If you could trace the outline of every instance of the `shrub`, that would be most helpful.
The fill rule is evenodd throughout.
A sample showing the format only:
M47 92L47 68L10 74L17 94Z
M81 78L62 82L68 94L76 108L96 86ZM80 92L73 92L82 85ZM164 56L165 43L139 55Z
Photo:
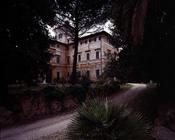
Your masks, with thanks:
M120 86L118 82L114 81L110 81L107 83L104 84L109 88L107 88L107 92L114 92L120 89Z
M94 97L98 96L103 97L103 96L107 96L116 91L120 89L120 86L117 82L113 81L108 81L104 82L100 81L101 82L98 82L91 88L92 96L96 96Z
M77 113L72 120L71 124L68 127L65 137L69 140L149 140L150 138L150 134L151 128L148 122L143 119L142 115L138 114L140 113L135 113L130 109L125 106L115 106L106 100L102 99L95 99L91 101L88 101L80 107Z
M95 84L91 89L91 95L94 97L101 96L99 97L105 96L105 86L100 84Z
M80 84L85 88L88 90L92 82L89 77L85 76L82 76L79 81L79 85Z
M71 95L72 95L75 100L76 98L76 101L79 101L77 102L81 104L85 101L86 97L87 89L81 85L79 84L74 84L76 85L72 85L68 87L67 92Z
M43 89L44 96L47 101L51 101L55 100L62 101L64 100L64 92L62 91L63 90L53 86L48 86Z

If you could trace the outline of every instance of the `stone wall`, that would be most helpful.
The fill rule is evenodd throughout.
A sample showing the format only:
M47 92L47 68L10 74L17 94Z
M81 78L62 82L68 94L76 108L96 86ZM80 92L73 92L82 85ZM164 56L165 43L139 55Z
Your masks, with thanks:
M38 92L33 92L32 94L28 94L28 93L21 95L12 95L12 100L14 100L14 96L18 96L18 100L16 97L17 102L16 100L15 104L11 105L11 108L9 108L5 106L0 106L0 126L3 127L10 125L19 124L20 122L22 123L27 121L31 121L43 118L51 115L55 115L66 111L69 110L71 110L77 107L77 105L73 99L72 97L68 96L61 102L61 101L54 100L50 102L46 101L42 93Z

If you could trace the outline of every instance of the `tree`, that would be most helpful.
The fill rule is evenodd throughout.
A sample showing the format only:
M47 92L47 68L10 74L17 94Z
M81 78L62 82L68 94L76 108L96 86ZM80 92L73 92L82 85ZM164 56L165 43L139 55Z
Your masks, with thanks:
M2 46L1 47L1 53L2 53L1 57L3 73L2 72L3 81L8 84L16 82L16 80L20 81L24 81L26 83L31 83L39 74L43 75L46 71L48 66L47 63L49 59L49 56L47 52L48 44L48 35L47 24L52 24L55 14L54 7L55 3L50 0L39 1L29 0L7 0L2 4L0 9L0 13L2 20L0 24L1 42Z
M161 89L161 91L173 95L175 91L175 89L173 84L175 79L175 68L174 70L175 63L174 50L175 40L174 42L175 36L174 32L175 30L175 21L173 13L175 12L175 10L173 6L173 3L169 0L165 2L164 0L159 1L153 0L155 1L150 1L150 3L145 24L145 30L143 42L143 47L142 47L146 53L143 54L144 58L147 58L148 62L146 63L149 68L149 72L152 78L159 82L160 83ZM149 57L145 55L147 55L148 53Z
M71 79L72 83L76 82L76 70L77 62L78 46L79 38L90 29L94 27L98 24L103 24L107 19L109 10L108 12L108 10L110 6L110 0L95 0L91 1L85 0L57 0L58 9L57 12L58 13L57 17L57 21L60 28L64 26L66 27L66 33L71 36L74 43L74 56L73 63L72 74Z
M104 70L104 76L107 77L113 78L116 77L118 81L119 80L122 83L130 82L132 78L132 82L133 81L137 80L130 76L134 74L131 72L135 71L132 69L135 68L135 65L133 65L133 61L135 60L134 54L131 53L130 50L128 47L126 48L124 48L118 55L119 58L117 60L115 57L111 57L107 63L107 64ZM128 53L129 51L130 53Z
M111 16L113 20L112 20L114 24L114 33L119 32L123 39L125 41L130 44L134 45L138 45L142 40L143 39L144 27L144 23L148 7L149 1L151 0L113 0L112 7L112 12Z
M126 1L114 0L113 9L112 19L113 19L115 25L115 29L120 31L121 34L125 31L123 36L124 40L126 38L128 46L130 49L129 54L135 53L132 58L135 57L135 61L131 62L129 58L128 61L131 65L135 67L135 63L138 67L137 71L145 80L151 79L157 82L161 85L162 91L168 91L171 93L175 91L172 84L175 79L175 75L173 66L175 65L174 59L173 48L175 44L174 39L175 38L174 31L175 22L173 13L174 9L172 2L170 0L166 1L160 0L132 0ZM116 11L121 11L116 17L115 15ZM129 10L131 12L125 12ZM123 26L127 24L129 26ZM120 61L122 62L122 58ZM137 76L138 74L134 75Z
M137 11L137 7L140 7L137 5L142 5L142 0L117 0L113 0L112 7L112 9L111 20L114 25L113 28L113 37L114 41L113 41L116 47L122 47L123 49L119 55L119 59L117 61L115 60L110 61L107 66L106 70L109 69L108 71L113 71L112 73L108 72L108 74L112 74L116 76L122 82L130 82L132 81L137 82L144 81L146 76L143 75L144 72L141 65L138 64L138 56L139 48L134 41L133 36L133 24L132 24L136 16L135 15L135 11Z

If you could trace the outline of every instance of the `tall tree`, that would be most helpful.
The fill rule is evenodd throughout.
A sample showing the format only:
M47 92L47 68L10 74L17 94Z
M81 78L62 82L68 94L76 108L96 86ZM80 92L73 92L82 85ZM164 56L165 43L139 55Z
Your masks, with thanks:
M58 12L57 19L58 25L62 26L61 27L66 25L69 23L68 27L67 25L66 28L66 32L71 36L74 43L74 56L73 63L72 74L71 79L72 83L76 82L76 70L77 62L78 46L78 42L80 37L90 29L94 27L98 24L103 24L107 19L109 17L108 12L110 5L110 0L95 0L91 1L85 0L57 0L58 9L57 14Z
M170 0L166 1L160 0L130 0L125 2L118 0L114 0L113 11L113 17L112 17L117 29L121 31L126 30L127 32L123 35L127 36L126 38L128 45L131 54L134 49L135 54L136 62L132 63L129 58L128 60L131 65L137 64L138 68L138 73L142 72L144 79L152 79L158 82L165 91L174 92L175 90L172 84L175 79L174 64L175 66L173 51L174 53L175 37L174 33L175 29L174 27L175 25L175 19L173 14L175 10L173 4ZM116 10L120 10L120 14L115 17ZM131 9L129 13L125 14L128 9ZM126 24L130 26L122 27Z
M46 51L48 46L48 30L46 29L47 25L53 23L53 21L55 14L54 8L55 2L52 2L52 0L44 0L40 1L30 0L6 0L1 6L0 11L0 15L2 19L0 23L1 44L1 53L2 53L1 57L3 73L1 73L4 81L8 83L14 83L17 79L18 81L31 82L40 72L40 74L44 73L47 67L47 63L49 59L48 54Z
M151 0L113 0L112 7L112 15L111 13L112 20L114 24L114 33L119 32L123 39L124 40L129 44L133 45L137 45L142 41L143 37L144 29L144 25L147 11L149 2Z
M144 28L145 30L143 38L143 46L142 44L143 51L141 52L145 52L143 56L144 57L143 59L147 58L147 63L146 67L149 67L148 71L153 78L160 83L161 89L164 93L173 94L175 98L175 89L173 84L175 79L175 68L174 70L175 62L174 48L175 42L175 33L174 35L175 29L175 19L173 14L175 11L172 1L168 0L168 1L159 0L161 1L155 0L151 0L149 4L146 20Z

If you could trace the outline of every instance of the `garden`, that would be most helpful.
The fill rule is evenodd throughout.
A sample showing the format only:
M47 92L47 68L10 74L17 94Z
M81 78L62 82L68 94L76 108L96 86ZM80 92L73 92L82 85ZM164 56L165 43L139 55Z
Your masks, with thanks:
M8 90L8 94L5 95L7 96L2 97L3 99L2 105L0 107L0 112L4 112L0 114L0 125L3 127L13 125L17 122L18 124L32 121L47 117L48 117L75 110L80 105L87 100L99 97L105 97L110 96L120 90L120 86L118 82L112 81L102 81L92 82L88 79L87 78L83 78L76 84L64 84L50 85L52 84L44 85L39 85L30 87L20 86L9 86Z

